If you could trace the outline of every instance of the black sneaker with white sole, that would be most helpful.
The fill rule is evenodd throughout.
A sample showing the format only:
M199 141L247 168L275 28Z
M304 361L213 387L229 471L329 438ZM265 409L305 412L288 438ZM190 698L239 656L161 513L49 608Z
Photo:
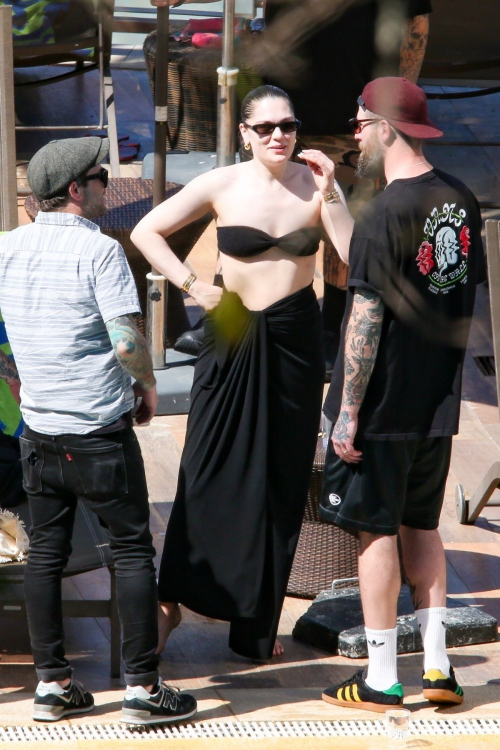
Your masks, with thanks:
M33 719L39 721L56 721L61 719L70 714L78 714L90 712L94 707L94 699L91 693L84 690L82 685L74 681L72 681L67 688L63 688L56 682L49 683L39 682L35 695L34 704L34 710Z
M194 697L187 693L182 693L176 688L171 687L159 682L157 692L151 694L142 686L128 686L126 692L120 721L128 724L139 725L144 725L168 723L189 719L197 713L197 703Z

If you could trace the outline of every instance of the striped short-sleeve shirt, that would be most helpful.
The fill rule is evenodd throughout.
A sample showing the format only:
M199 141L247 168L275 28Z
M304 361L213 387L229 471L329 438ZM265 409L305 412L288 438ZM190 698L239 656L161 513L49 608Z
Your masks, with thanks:
M113 351L105 323L117 317L140 312L136 287L122 247L118 242L102 234L99 227L92 222L74 214L62 212L39 212L34 224L19 227L0 238L0 306L21 381L21 409L25 422L35 431L51 435L70 433L83 434L112 423L131 408L134 400L130 377L119 363Z

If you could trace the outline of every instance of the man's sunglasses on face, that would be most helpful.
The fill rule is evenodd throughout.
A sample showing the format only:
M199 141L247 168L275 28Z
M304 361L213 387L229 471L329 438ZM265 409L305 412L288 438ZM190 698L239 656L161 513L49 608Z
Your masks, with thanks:
M296 119L289 121L285 121L278 123L265 122L254 125L244 122L244 127L251 129L259 135L271 135L277 127L280 129L282 133L289 134L296 131L300 127L301 123L298 119Z
M101 181L105 189L108 184L108 172L105 168L101 168L97 173L90 175L85 175L79 179L81 183L87 182L91 180L97 179Z
M361 119L353 118L349 120L349 124L354 134L358 134L362 132L362 131L367 125L371 123L380 121L381 118Z

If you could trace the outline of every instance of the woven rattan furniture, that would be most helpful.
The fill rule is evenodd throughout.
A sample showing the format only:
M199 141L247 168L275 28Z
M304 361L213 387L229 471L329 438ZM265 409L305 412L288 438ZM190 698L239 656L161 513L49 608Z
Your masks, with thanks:
M197 49L188 44L170 40L168 74L169 87L168 96L168 126L167 149L184 149L190 151L216 151L218 77L217 69L221 64L221 49ZM143 47L150 84L154 98L156 58L156 30L146 37ZM240 98L261 83L259 75L238 61L239 70L237 93Z
M147 261L130 240L131 231L136 225L152 208L153 181L136 178L118 178L109 180L106 196L108 211L104 216L95 219L95 223L99 225L103 233L119 241L124 249L137 285L142 310L145 314L147 307L147 287L146 274L152 269ZM175 286L168 284L167 318L166 346L172 346L180 334L191 328L185 309L182 292ZM169 236L168 243L178 258L183 262L213 217L209 213ZM32 193L25 201L26 210L30 218L34 219L40 207L36 199ZM166 199L181 190L182 185L174 183L166 183Z
M358 564L359 542L356 538L334 525L321 520L318 512L323 480L323 470L325 459L326 448L323 444L323 435L318 440L304 517L287 590L287 595L303 598L314 599L322 590L330 588L334 580L358 577Z

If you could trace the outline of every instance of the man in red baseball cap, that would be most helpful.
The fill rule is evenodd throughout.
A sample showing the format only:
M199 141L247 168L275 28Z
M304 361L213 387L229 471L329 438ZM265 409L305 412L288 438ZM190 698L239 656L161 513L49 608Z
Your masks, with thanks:
M397 605L401 581L396 535L401 537L404 568L409 579L424 649L423 694L431 701L458 705L464 700L446 652L446 570L444 553L438 527L450 459L452 436L458 432L462 368L477 284L485 277L480 212L476 199L461 181L432 167L422 150L423 139L439 137L443 133L429 120L425 92L404 78L379 78L365 85L352 126L361 150L358 175L386 178L387 188L368 203L356 221L350 247L350 271L348 300L343 326L343 343L323 410L334 424L326 458L321 517L360 536L359 578L370 665L342 684L327 688L322 695L326 702L381 712L403 704L403 689L397 677Z

